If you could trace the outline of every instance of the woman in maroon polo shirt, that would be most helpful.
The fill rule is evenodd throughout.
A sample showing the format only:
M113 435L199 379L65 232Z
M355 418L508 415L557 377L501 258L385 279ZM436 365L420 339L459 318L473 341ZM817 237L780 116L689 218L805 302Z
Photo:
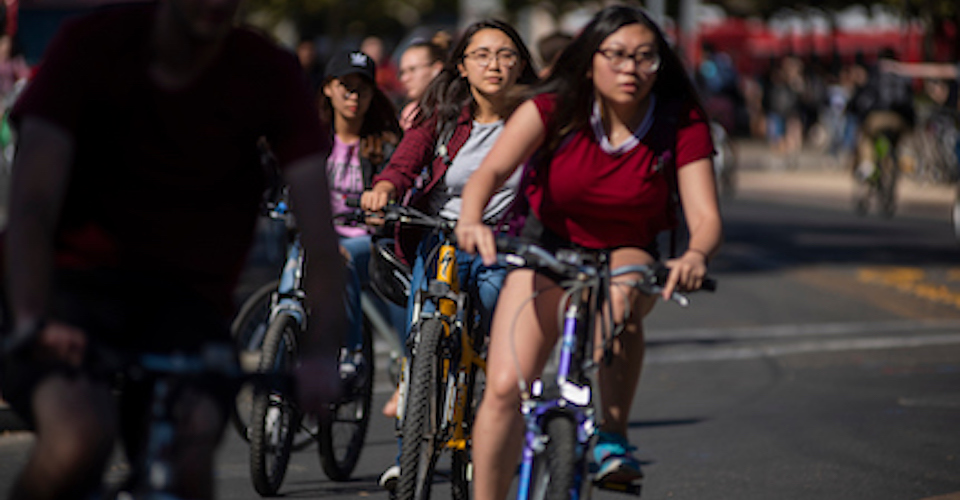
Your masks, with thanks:
M610 253L612 268L633 264L650 264L658 259L656 235L674 224L670 176L676 166L678 188L691 240L685 253L666 262L672 268L664 298L675 289L692 290L699 288L707 268L707 261L721 243L721 225L711 161L713 151L707 119L681 63L657 27L641 10L619 5L602 10L561 55L559 64L535 98L521 105L509 120L498 142L465 186L457 236L462 249L480 254L485 262L494 262L496 251L492 230L481 222L481 213L491 192L531 157L526 195L530 208L521 234L551 247L567 246ZM473 433L485 437L474 442L476 500L498 500L506 497L522 444L523 421L519 409L518 368L525 380L534 380L542 370L557 334L556 311L561 297L550 278L525 268L509 273L492 323L485 391ZM616 320L626 327L615 343L612 363L600 365L600 387L604 418L594 458L599 466L596 479L618 482L638 481L643 476L626 436L629 412L641 371L644 348L642 320L657 300L626 286L612 286L610 294ZM637 312L625 318L624 310Z

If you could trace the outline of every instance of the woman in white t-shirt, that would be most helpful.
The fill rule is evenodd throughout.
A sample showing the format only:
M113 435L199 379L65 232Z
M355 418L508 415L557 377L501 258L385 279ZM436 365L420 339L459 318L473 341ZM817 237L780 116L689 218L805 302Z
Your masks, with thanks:
M374 180L373 188L363 194L361 205L366 210L376 212L390 201L403 199L408 192L413 191L409 204L430 214L438 214L451 220L459 219L460 193L464 184L486 155L503 129L504 123L519 102L515 95L520 85L536 83L537 79L529 51L514 28L500 21L486 20L471 24L463 33L440 73L432 82L421 99L419 111L386 168ZM470 294L480 313L480 330L487 330L506 270L499 266L487 266L477 257L458 251L457 258L462 288ZM425 272L432 264L427 257L435 242L434 238L406 242L408 234L401 232L399 250L402 257L413 263L412 290L426 286ZM519 175L514 182L508 182L487 207L485 221L496 221L511 203L517 191L519 180ZM391 490L399 474L399 467L395 464L381 476L381 485ZM414 189L424 170L429 174L423 187ZM413 304L412 297L408 303L407 317L409 322ZM383 413L395 413L396 407L388 404Z

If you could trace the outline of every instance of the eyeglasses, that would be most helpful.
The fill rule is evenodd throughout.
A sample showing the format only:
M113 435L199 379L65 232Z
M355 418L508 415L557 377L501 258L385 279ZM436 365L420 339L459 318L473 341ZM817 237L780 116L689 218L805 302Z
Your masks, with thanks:
M645 74L652 74L657 72L661 63L661 58L657 52L643 49L639 49L635 53L631 54L622 49L609 48L596 50L601 55L608 60L611 67L614 71L621 71L625 69L628 61L632 60L635 64L635 70Z
M371 95L373 91L373 86L368 83L364 82L357 85L349 85L340 80L337 80L338 85L343 91L346 96L353 94L357 95L358 97Z
M478 49L464 55L464 59L469 59L482 68L487 68L495 58L499 65L505 68L511 68L516 65L519 59L519 54L511 49L503 48L494 53L486 49Z
M432 65L432 63L425 64L413 65L405 68L401 68L398 72L398 77L402 78L406 75L411 74L421 69L426 68Z

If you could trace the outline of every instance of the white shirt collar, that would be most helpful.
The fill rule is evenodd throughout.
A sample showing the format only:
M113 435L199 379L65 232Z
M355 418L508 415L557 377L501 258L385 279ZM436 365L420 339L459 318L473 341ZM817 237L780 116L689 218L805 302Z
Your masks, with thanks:
M650 93L650 102L645 117L630 137L616 148L613 147L603 128L600 106L599 102L595 100L593 106L593 111L590 120L591 125L602 150L606 153L613 155L620 155L636 147L652 126L653 120L653 114L656 103L656 96Z

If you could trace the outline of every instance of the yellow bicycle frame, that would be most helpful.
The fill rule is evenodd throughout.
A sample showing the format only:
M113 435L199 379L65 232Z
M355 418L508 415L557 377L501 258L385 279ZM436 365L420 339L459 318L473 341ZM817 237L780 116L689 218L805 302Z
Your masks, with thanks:
M474 350L472 334L465 328L460 328L461 336L461 357L459 366L460 372L457 382L456 401L454 402L453 425L453 434L451 438L446 444L446 448L457 449L466 449L468 436L467 437L463 420L467 405L472 403L466 400L467 387L466 382L468 367L474 365L478 366L481 370L485 370L485 360ZM453 243L448 240L442 243L439 249L436 279L449 285L451 291L455 295L460 292L456 254L456 248ZM452 298L444 297L439 299L438 309L444 319L444 335L449 336L451 331L449 318L456 318L458 305ZM443 380L447 378L450 368L450 360L444 360L443 369Z

